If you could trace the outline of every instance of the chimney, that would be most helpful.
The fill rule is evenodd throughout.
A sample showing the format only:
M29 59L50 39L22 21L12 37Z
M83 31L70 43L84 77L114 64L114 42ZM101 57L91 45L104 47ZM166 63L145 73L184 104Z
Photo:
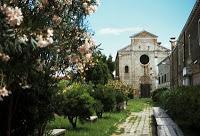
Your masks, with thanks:
M177 38L173 37L171 39L170 37L171 48L172 52L173 50L176 46L176 39Z
M156 44L160 46L161 44L161 42L156 42L158 43Z

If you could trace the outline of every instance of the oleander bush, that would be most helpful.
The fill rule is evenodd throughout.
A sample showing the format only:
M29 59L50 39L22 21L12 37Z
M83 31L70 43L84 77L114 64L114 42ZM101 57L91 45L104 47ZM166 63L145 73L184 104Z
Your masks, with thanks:
M57 84L61 78L67 77L73 75L79 79L83 79L84 71L94 65L92 57L94 49L96 49L95 43L92 39L93 34L89 32L87 16L96 11L99 1L93 0L88 1L78 0L1 0L0 5L0 85L0 136L25 136L32 135L43 136L47 122L52 118L54 111L54 98L58 90ZM84 98L88 98L90 97L84 94Z

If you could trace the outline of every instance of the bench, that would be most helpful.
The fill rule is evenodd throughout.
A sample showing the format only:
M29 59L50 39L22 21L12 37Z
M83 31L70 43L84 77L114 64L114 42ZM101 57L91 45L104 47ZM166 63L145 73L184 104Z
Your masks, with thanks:
M97 120L99 118L96 116L91 116L86 120L93 122Z
M51 133L52 136L64 136L66 131L66 129L53 129Z
M183 133L176 123L175 123L163 109L159 107L153 107L153 113L156 121L157 127L157 135L160 136L183 136Z
M157 118L169 118L169 117L163 109L159 107L153 107L153 113L156 119Z

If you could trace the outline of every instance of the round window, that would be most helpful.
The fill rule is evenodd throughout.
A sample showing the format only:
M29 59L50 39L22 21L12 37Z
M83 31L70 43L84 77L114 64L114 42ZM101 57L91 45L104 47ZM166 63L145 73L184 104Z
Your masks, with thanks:
M144 56L143 54L140 58L140 62L145 65L146 64L150 63L149 62L149 57L148 56L144 54Z

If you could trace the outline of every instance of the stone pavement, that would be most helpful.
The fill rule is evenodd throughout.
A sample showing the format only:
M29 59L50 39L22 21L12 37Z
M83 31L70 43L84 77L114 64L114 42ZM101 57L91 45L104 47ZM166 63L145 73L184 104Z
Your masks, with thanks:
M153 113L152 111L152 107L148 107L141 112L135 113L137 112L132 112L130 115L126 120L126 121L121 124L118 125L118 129L115 134L111 135L114 136L152 136L152 128L151 123L152 121L151 117Z

